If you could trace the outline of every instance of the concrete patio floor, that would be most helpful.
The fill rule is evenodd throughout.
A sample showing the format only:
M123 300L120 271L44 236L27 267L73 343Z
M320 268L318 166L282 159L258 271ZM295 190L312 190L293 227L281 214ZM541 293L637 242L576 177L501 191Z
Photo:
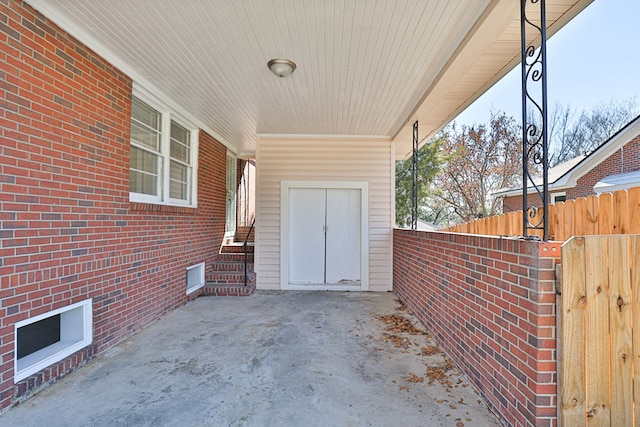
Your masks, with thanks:
M258 292L249 298L201 297L165 316L157 322L26 401L0 415L0 426L11 426L317 426L496 426L501 425L481 402L466 379L450 366L429 336L390 330L394 323L385 323L379 316L394 314L416 320L403 310L392 293L296 292Z

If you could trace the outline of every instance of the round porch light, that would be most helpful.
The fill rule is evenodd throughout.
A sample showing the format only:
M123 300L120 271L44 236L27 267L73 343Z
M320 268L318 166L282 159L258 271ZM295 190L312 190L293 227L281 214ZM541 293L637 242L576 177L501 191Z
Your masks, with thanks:
M296 65L293 61L286 59L271 59L267 64L270 70L277 76L281 77L285 77L291 74L296 69Z

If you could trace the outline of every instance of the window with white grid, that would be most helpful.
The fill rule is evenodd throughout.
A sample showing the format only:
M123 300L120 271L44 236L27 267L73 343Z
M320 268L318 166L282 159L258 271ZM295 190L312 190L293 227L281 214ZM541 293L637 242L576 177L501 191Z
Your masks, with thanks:
M196 180L194 174L194 166L197 162L197 130L181 123L168 111L150 104L137 97L133 97L131 115L130 166L130 200L140 202L195 206Z

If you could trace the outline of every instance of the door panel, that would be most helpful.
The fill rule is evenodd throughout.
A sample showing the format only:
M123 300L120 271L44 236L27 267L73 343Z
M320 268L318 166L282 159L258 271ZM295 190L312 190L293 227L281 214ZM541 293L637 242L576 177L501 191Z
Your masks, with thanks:
M326 283L350 285L359 284L361 276L361 189L328 189L326 211L327 220L326 251Z
M289 195L289 217L290 221L289 246L290 255L289 260L289 282L296 284L320 284L324 282L325 234L324 236L326 189L291 188Z

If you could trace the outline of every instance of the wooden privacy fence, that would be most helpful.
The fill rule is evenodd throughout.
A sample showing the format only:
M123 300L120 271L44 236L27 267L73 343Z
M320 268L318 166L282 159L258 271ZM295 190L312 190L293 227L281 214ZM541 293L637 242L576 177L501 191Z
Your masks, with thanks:
M549 205L549 236L551 240L564 241L576 235L640 234L640 186L627 190L621 190L614 193L605 193ZM517 211L469 222L448 228L442 231L463 233L500 236L519 236L523 235L522 220L522 211ZM531 234L541 237L541 233L532 232Z
M640 426L640 235L576 236L562 246L561 296L558 305L558 354L559 398L558 413L563 426Z

